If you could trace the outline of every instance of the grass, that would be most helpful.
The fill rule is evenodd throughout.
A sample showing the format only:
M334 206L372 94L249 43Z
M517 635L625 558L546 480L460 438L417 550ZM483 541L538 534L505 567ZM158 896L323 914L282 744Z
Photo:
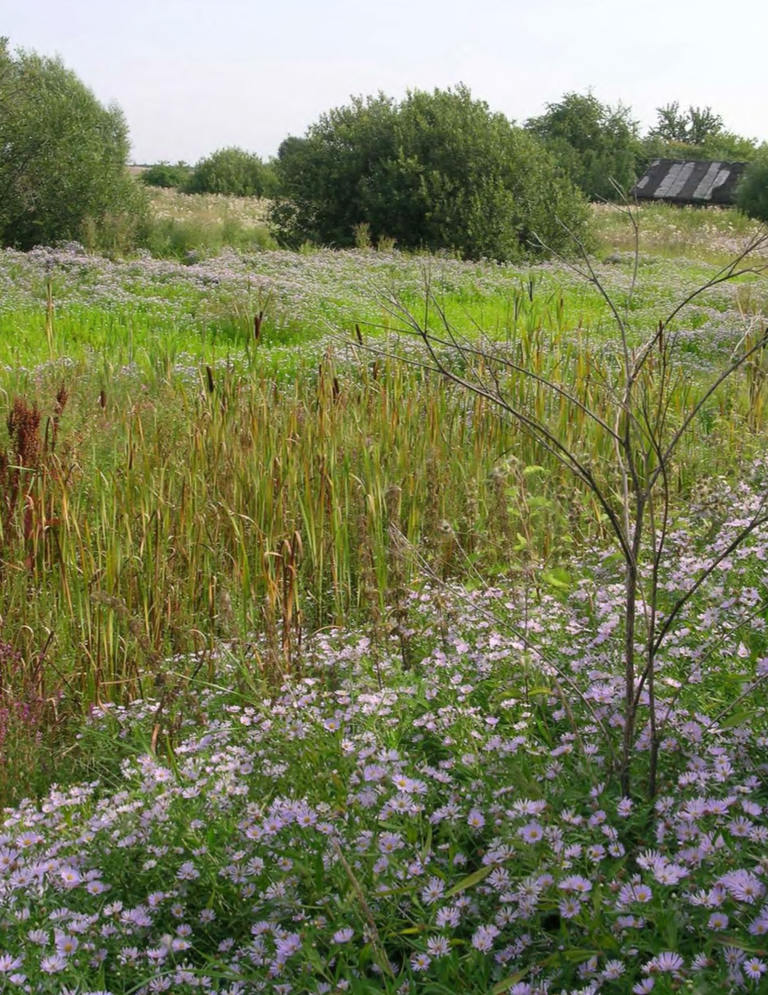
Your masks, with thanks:
M241 198L218 195L182 194L173 189L150 188L148 194L150 201L151 223L146 245L154 256L179 259L187 262L219 252L227 246L244 252L277 247L269 232L266 218L267 202L256 198Z
M760 223L730 208L706 208L655 203L640 206L639 215L642 231L642 254L658 255L667 260L682 256L687 259L719 263L727 261L739 252L744 243L760 231ZM595 206L593 210L598 238L608 252L631 252L634 248L633 236L620 209L613 205Z
M623 703L615 676L621 599L600 513L557 464L486 400L463 395L421 367L416 342L401 337L403 309L423 315L427 289L455 330L470 337L485 329L505 356L569 388L608 418L617 363L614 320L601 296L561 263L519 269L380 251L224 254L186 264L165 260L107 261L70 248L1 255L0 384L10 418L1 461L0 798L19 807L8 811L2 838L0 989L42 991L342 991L593 992L761 990L764 961L764 708L746 693L766 676L764 534L704 585L675 630L659 675L668 727L658 804L619 796L614 772ZM758 356L693 424L674 478L674 554L661 578L670 595L687 583L765 490L765 368ZM600 210L599 275L641 343L691 284L700 283L743 227L736 215L677 214L653 207L641 213L650 238L631 297L632 265L609 210ZM707 290L673 325L681 358L668 416L674 426L737 346L766 322L766 282L748 277ZM517 406L531 409L600 467L612 457L605 435L529 379L512 377L503 385ZM636 762L642 784L646 761L641 722Z

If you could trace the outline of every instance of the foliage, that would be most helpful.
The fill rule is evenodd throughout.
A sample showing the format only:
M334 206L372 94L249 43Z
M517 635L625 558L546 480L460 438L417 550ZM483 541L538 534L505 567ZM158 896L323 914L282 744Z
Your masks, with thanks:
M210 193L249 197L261 197L268 193L270 184L269 169L257 155L248 152L238 147L225 147L198 162L192 171L184 188L186 193Z
M591 94L566 93L558 103L548 104L545 115L526 121L526 128L539 137L548 147L573 183L578 186L589 199L614 200L618 196L616 186L627 192L636 179L636 161L639 145L637 122L632 121L630 109L620 105L615 109L601 103Z
M182 160L174 164L163 162L153 165L144 170L140 175L141 182L148 186L164 188L179 188L185 186L191 177L192 168Z
M671 481L677 475L683 440L706 411L710 399L730 379L742 371L761 380L766 373L762 357L768 344L768 330L746 334L721 370L715 372L699 398L689 394L678 408L675 399L686 376L675 321L689 303L719 283L768 272L768 265L760 254L768 245L768 233L747 244L739 255L676 305L638 348L630 348L632 282L623 303L612 300L587 253L574 268L606 299L617 328L619 349L594 388L583 394L567 365L550 377L538 365L508 354L490 339L462 338L439 307L414 312L393 296L389 308L405 334L417 336L425 347L424 369L441 375L447 382L494 405L502 415L515 421L540 447L542 454L561 464L590 498L614 545L624 590L620 616L625 648L615 665L623 671L622 743L617 753L622 794L633 795L640 710L647 707L649 763L645 790L650 801L655 797L663 737L656 683L667 636L698 587L732 554L737 554L752 532L768 524L768 507L764 498L747 510L741 527L724 547L716 549L697 579L667 600L659 580L661 566L669 557L669 529L673 514ZM575 420L590 422L601 441L587 455L580 441L574 442L566 426ZM558 401L557 417L553 420L541 403L522 403L519 390L520 380L529 380L536 395L550 395ZM637 217L628 209L627 214L637 236Z
M723 121L720 115L715 114L709 106L703 108L691 106L683 113L678 102L673 102L657 109L657 124L649 134L663 140L703 146L707 140L723 132Z
M561 178L550 156L533 137L512 126L502 114L492 113L484 102L473 99L468 89L460 86L454 90L409 93L400 104L383 95L355 100L322 116L302 138L288 138L279 149L277 168L281 194L271 216L281 243L297 247L304 241L350 247L365 224L373 243L389 237L401 248L454 250L464 257L509 260L542 250L537 238L554 248L567 246L569 232L584 236L587 216L583 202L567 181Z
M484 400L468 403L431 378L362 352L351 322L359 317L363 344L384 348L376 329L392 325L370 287L399 287L412 307L422 309L425 265L433 292L464 334L489 326L508 354L588 391L615 380L610 312L600 296L561 264L519 268L390 252L231 253L185 265L149 258L113 262L69 248L0 253L0 385L8 399L0 424L17 396L41 412L40 437L49 439L62 381L70 392L52 456L23 471L25 491L15 500L4 547L0 606L5 640L18 644L30 664L54 631L46 700L54 699L59 717L151 689L162 677L154 662L270 626L271 661L284 668L283 629L295 638L297 617L307 627L357 619L385 628L395 623L387 601L426 563L438 576L463 580L525 578L554 570L575 550L603 540L604 530L565 472L513 424L504 424ZM749 385L739 381L705 414L680 463L676 486L685 500L715 473L732 476L755 449L763 449L767 407L758 367ZM699 395L709 372L728 358L767 305L759 283L714 287L689 312L679 338L687 376L674 390L674 410ZM631 312L638 333L657 322L659 301L676 297L707 270L679 255L643 258ZM599 466L612 456L587 418L564 411L560 397L545 398L520 377L514 398L561 424L568 440L594 453ZM685 212L688 243L699 244L691 226L746 219L735 212ZM632 280L631 256L600 268L608 287L619 292ZM224 202L158 191L153 196L191 210ZM387 538L394 523L407 541L403 558ZM303 551L297 559L284 544L298 533ZM386 504L401 487L395 522ZM679 223L667 209L667 229ZM330 326L347 334L322 334Z
M9 417L0 460L0 792L18 792L0 827L0 990L41 993L236 993L540 995L763 991L766 974L766 775L768 647L767 524L754 529L731 557L727 551L766 502L765 432L768 360L760 347L716 396L704 395L713 370L759 345L767 308L765 289L754 276L719 285L696 261L639 256L592 264L606 295L561 264L517 268L384 251L227 254L189 267L147 258L115 263L68 248L0 253L0 376ZM618 301L628 349L643 379L630 431L655 426L654 383L669 384L662 415L673 433L696 410L675 468L657 580L659 624L678 612L655 657L655 687L638 682L633 798L622 793L626 637L623 562L607 547L608 525L565 470L486 396L465 397L417 366L421 351L407 350L407 364L387 362L390 287L423 316L425 267L430 267L430 318L457 315L452 331L473 336L457 362L448 339L435 345L456 376L469 376L555 429L587 468L606 480L628 420L614 419L623 361L608 301ZM647 214L659 229L733 233L735 212L673 212L655 205ZM710 286L642 351L663 303L687 295L691 281ZM660 735L655 800L642 797ZM478 326L493 329L492 355L476 355ZM80 709L91 717L76 737L61 721ZM649 445L639 471L653 473L655 446ZM625 484L616 479L607 499L618 503ZM318 340L319 327L342 330Z
M755 156L757 147L755 141L726 130L722 118L713 112L711 108L690 106L687 111L681 111L678 103L674 102L657 109L657 123L643 142L642 159L643 169L651 158L667 158L691 160L708 159L730 161L749 161Z
M738 208L750 217L768 223L768 147L763 147L762 151L748 166L737 190L736 201Z
M61 240L86 238L95 246L118 252L134 244L145 221L146 207L140 189L125 169L129 147L127 127L121 111L115 105L106 109L61 61L22 51L12 55L5 40L0 40L0 242L24 249Z
M700 593L688 633L666 660L669 748L655 805L624 798L611 776L612 757L604 731L620 726L621 694L610 673L614 634L610 626L622 593L598 580L579 582L566 597L545 596L524 606L519 594L499 588L469 594L434 584L408 598L409 622L421 647L413 669L403 672L397 638L375 645L363 631L317 633L304 649L304 674L269 686L259 677L255 658L220 650L205 659L194 680L178 682L178 697L96 709L75 746L87 780L5 812L3 823L3 981L47 995L64 991L216 993L353 992L455 991L475 995L562 995L576 991L602 995L681 991L757 991L766 970L765 800L763 787L766 710L757 700L745 713L719 707L734 681L756 689L766 678L765 634L740 645L738 631L756 607L739 594L760 576L765 535L738 565ZM718 654L702 684L677 688L681 659L707 658L715 646ZM707 555L695 526L673 537L692 553ZM566 697L553 667L573 681Z
M738 253L744 244L759 233L760 225L735 208L725 207L703 211L698 206L651 202L640 202L636 209L643 234L643 250L640 260L640 268L647 274L666 259L667 265L676 266L681 259L687 259L692 266L694 261L722 265ZM614 265L628 265L635 248L634 232L627 226L623 209L616 204L593 205L595 235L602 248L603 256Z

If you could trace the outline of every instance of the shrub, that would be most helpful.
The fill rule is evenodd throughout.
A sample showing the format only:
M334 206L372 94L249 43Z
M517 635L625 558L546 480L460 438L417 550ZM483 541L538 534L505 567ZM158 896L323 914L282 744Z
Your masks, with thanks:
M219 150L199 162L194 168L184 190L190 193L210 193L240 196L263 196L267 182L265 173L267 168L259 157L236 147L227 147Z
M541 139L552 152L573 183L578 186L588 198L614 200L617 194L616 185L627 191L634 183L636 158L639 147L636 122L631 119L629 109L621 106L614 109L602 104L592 94L582 95L568 92L559 103L548 104L546 114L526 122L526 128Z
M738 208L744 213L753 218L763 221L768 223L768 147L764 146L760 154L748 167L737 190L736 201Z
M122 113L116 106L103 107L77 77L59 61L28 52L10 53L6 39L0 39L0 243L22 249L87 236L99 246L103 232L111 242L118 231L122 248L130 247L146 218L146 204L135 181L127 174L128 130Z
M540 239L555 249L564 249L572 232L583 236L587 221L587 205L539 142L459 86L456 90L411 93L399 104L384 96L354 99L350 104L325 113L301 138L291 137L281 144L276 167L281 193L270 214L277 237L286 246L297 247L305 241L351 247L365 224L373 242L392 237L401 248L455 251L464 257L509 260L541 249Z
M164 188L178 188L187 184L190 178L193 169L185 163L180 161L173 165L165 161L151 166L143 172L140 177L141 182L148 186Z

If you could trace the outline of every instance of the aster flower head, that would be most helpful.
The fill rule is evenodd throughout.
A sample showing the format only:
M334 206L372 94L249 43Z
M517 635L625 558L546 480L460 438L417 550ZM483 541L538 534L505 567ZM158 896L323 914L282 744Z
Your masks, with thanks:
M643 971L649 974L672 973L679 971L684 966L684 961L682 956L675 952L666 951L660 953L647 962L643 967Z
M0 954L0 974L8 974L17 970L23 965L22 958L14 957L10 954L6 953L4 954Z
M411 960L411 967L416 972L423 972L427 970L431 963L431 958L427 953L419 952L412 955Z
M747 978L753 981L759 980L766 971L766 963L755 956L746 960L742 963L741 968Z
M525 843L534 844L540 842L544 836L544 831L542 826L537 822L530 822L517 831Z

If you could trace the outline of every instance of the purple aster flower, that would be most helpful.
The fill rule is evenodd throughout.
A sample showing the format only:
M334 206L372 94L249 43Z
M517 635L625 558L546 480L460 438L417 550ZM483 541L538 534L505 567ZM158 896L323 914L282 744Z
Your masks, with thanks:
M475 932L472 937L472 945L481 952L487 953L492 949L494 940L498 936L500 931L496 926L491 924L487 925L481 925Z
M682 956L674 952L666 951L659 954L647 962L643 967L643 971L648 974L667 973L675 972L679 970L683 967L684 963Z
M607 980L615 980L623 974L625 970L625 966L622 961L613 959L606 962L603 971L603 977Z
M741 966L746 976L751 980L758 980L766 971L766 964L758 958L754 957L746 960L744 962Z
M403 844L402 836L397 833L385 832L380 835L379 840L379 849L384 854L389 854L401 848Z
M193 880L199 877L200 873L191 861L187 861L182 864L177 871L176 876L179 880Z
M559 910L562 917L566 919L571 919L578 915L582 906L580 901L573 897L569 897L559 902Z
M64 932L60 930L55 930L55 944L57 953L67 958L78 949L79 943L76 937Z
M485 819L482 813L476 808L472 808L468 814L467 823L471 828L480 829L485 825Z
M426 904L432 904L442 896L445 886L443 881L439 878L435 877L431 877L421 892L422 901Z
M40 969L47 974L52 974L57 973L63 970L67 967L67 960L63 955L56 953L42 958L40 962Z
M522 827L517 831L525 842L531 844L539 842L543 838L544 834L543 827L537 822L531 822Z
M425 971L430 967L431 959L425 952L420 952L412 955L411 960L411 967L416 972L421 972Z
M579 875L572 875L565 878L559 883L558 888L563 891L584 894L590 892L592 888L591 882L585 878Z
M450 944L447 938L440 936L436 936L427 939L427 952L433 957L437 958L448 955L450 951Z

